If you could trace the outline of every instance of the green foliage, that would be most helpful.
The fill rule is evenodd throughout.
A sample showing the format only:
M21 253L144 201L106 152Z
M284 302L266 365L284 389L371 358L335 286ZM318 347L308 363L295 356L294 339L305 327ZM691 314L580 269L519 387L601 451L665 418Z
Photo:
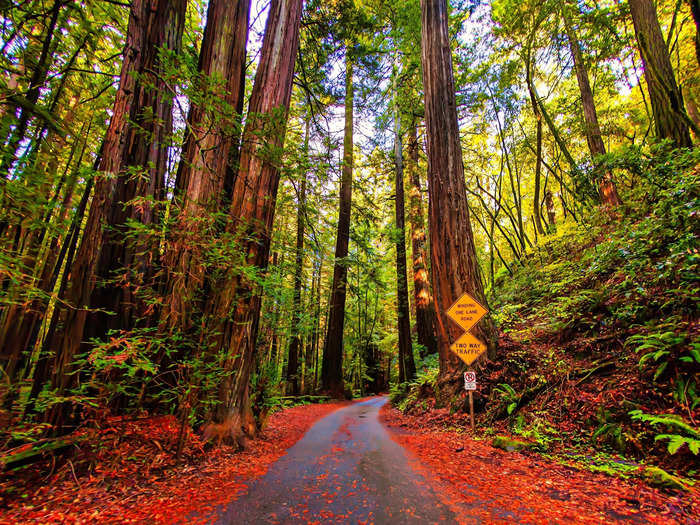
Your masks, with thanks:
M425 360L418 365L416 379L410 382L392 384L390 391L390 400L400 411L405 411L416 406L417 402L423 397L426 390L435 392L439 371L437 364L437 355L433 356L426 356Z
M668 440L667 450L671 455L676 454L683 445L687 445L689 450L695 455L698 455L700 451L700 432L677 415L671 414L653 415L644 413L640 410L634 410L629 413L633 420L644 422L655 428L659 426L675 430L680 433L662 433L655 436L655 441Z
M502 401L505 405L506 409L508 415L511 415L518 405L521 396L509 385L505 383L502 383L494 387L494 391L500 395Z

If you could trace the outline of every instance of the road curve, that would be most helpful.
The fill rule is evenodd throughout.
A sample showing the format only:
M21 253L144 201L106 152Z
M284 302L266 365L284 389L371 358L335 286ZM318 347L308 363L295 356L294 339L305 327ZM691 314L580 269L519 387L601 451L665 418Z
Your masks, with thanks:
M430 485L422 475L411 467L405 450L392 440L378 418L379 409L387 402L386 396L357 403L338 410L318 421L286 454L270 467L265 475L251 483L247 492L218 510L218 524L225 525L257 524L336 523L412 524L455 523L454 514L439 499Z

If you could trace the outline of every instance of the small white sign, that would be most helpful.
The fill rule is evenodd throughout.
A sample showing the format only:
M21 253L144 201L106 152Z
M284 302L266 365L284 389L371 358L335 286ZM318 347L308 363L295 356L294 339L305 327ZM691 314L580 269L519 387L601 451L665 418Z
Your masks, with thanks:
M475 372L469 371L464 372L464 383L466 391L476 390L476 376Z

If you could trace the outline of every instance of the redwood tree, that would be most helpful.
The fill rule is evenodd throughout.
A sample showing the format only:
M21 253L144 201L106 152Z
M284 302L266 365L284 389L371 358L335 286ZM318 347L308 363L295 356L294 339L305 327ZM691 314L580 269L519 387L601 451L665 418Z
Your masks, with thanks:
M339 214L335 253L335 260L327 326L322 362L321 388L339 397L344 393L343 372L343 339L347 277L347 265L345 259L348 255L352 193L353 157L353 111L354 103L353 80L353 65L350 49L346 48L345 104L344 102L345 116L342 171L340 185Z
M408 156L407 169L410 182L409 201L409 220L411 236L413 280L414 289L415 321L417 341L422 347L421 352L423 356L437 353L436 318L428 271L426 239L421 183L419 171L419 146L415 118L413 118L409 132L409 139L407 147Z
M450 351L449 346L464 331L446 317L446 309L466 291L485 305L485 299L470 221L458 124L446 0L421 0L421 38L428 167L431 263L438 325L438 347L441 382L455 380L463 366L459 358ZM486 318L471 331L494 350L492 324Z
M404 178L400 115L397 103L394 125L395 196L396 256L397 290L397 314L399 377L399 382L409 381L415 378L416 372L410 330L410 316L407 277L405 230Z
M209 351L223 351L224 357L223 368L226 374L220 387L218 407L214 416L224 430L224 440L242 442L244 434L255 434L249 399L249 380L254 362L261 303L261 290L255 274L262 275L268 263L271 232L280 177L281 152L284 142L296 55L299 44L299 32L303 0L272 0L266 25L260 60L250 100L248 116L243 134L239 169L234 182L228 221L224 240L230 247L233 260L228 262L224 276L212 285L212 291L205 308L207 326L205 341Z
M56 340L53 346L56 350L54 373L54 386L61 394L72 380L71 367L75 355L82 342L91 294L94 286L95 268L102 246L103 222L110 208L117 183L124 176L129 160L129 146L138 140L146 140L139 136L137 119L147 108L138 106L151 98L142 98L145 70L154 65L146 62L146 58L154 55L146 50L153 41L150 36L154 31L166 38L169 32L156 27L155 23L180 24L179 17L171 20L156 15L161 9L174 14L166 0L134 0L130 7L130 14L120 80L120 86L116 95L111 121L104 140L98 178L80 246L70 269L71 284L66 297L66 303L73 306L65 310L62 333L56 332Z
M87 335L102 336L110 329L131 329L138 318L146 316L146 305L138 298L139 286L152 284L153 270L158 259L158 244L148 234L137 240L127 238L130 222L151 225L160 223L159 203L165 199L165 180L168 158L168 148L172 134L172 100L174 95L167 86L168 66L158 56L164 51L179 52L183 33L187 2L183 0L161 1L152 13L151 27L143 51L143 72L135 94L135 102L130 120L134 124L127 129L123 158L124 173L117 179L103 232L102 247L96 271L98 281L91 298L91 307L117 313L109 316L101 312L93 314L94 322L88 324Z
M232 163L232 152L238 141L241 111L244 93L245 64L250 4L250 0L232 2L225 0L211 0L208 5L207 18L199 60L200 77L193 94L200 93L193 100L187 123L187 132L177 175L174 205L170 213L176 217L169 238L168 249L164 258L166 290L166 297L160 321L168 331L191 329L193 313L202 302L201 294L206 274L203 251L207 243L217 232L217 223L211 218L225 199L223 194L227 179L237 169ZM220 103L212 104L211 99L221 99Z

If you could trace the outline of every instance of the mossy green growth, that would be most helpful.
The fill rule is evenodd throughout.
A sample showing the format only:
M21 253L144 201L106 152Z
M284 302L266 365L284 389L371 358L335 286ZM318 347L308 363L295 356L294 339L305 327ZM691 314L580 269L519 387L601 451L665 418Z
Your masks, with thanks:
M681 490L688 490L688 488L681 479L657 467L648 466L643 469L642 476L649 484L657 487Z
M519 451L533 448L534 444L509 438L505 436L496 436L492 441L492 446L504 450L508 452Z

